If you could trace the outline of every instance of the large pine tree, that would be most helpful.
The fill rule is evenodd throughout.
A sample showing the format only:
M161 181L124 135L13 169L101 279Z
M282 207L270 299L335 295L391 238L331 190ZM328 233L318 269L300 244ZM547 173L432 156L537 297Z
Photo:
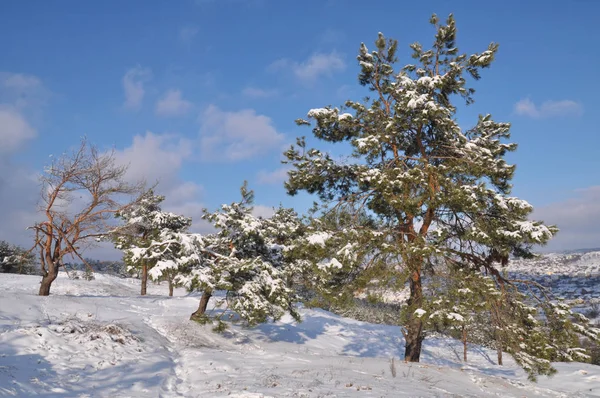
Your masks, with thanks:
M307 120L299 119L298 125L313 125L313 135L319 140L337 144L346 144L353 156L349 159L335 158L320 149L308 149L303 137L286 152L287 162L293 166L285 186L291 196L303 190L316 195L335 210L342 206L359 214L365 211L375 219L373 225L362 225L354 230L324 231L322 236L357 242L349 257L332 249L326 262L321 261L316 269L320 272L329 269L338 278L341 272L358 280L364 275L381 285L408 285L410 293L404 320L405 356L406 361L419 361L424 333L424 320L428 305L424 282L428 273L450 270L484 274L492 278L498 300L497 308L515 307L512 291L520 286L499 271L511 256L529 256L533 246L546 243L558 229L528 219L533 209L526 201L510 196L515 165L506 164L505 154L516 149L516 144L507 142L510 137L510 124L496 121L489 115L480 116L472 128L465 130L457 121L457 100L471 105L475 91L467 82L480 79L480 70L491 66L499 46L493 43L483 52L470 55L460 53L456 45L456 26L452 14L443 25L435 15L430 19L436 30L432 48L426 49L419 43L411 44L413 63L395 70L397 41L386 39L381 32L371 53L364 44L360 45L358 60L361 69L357 80L372 93L363 101L347 101L341 109L330 106L309 110ZM500 320L498 326L508 328L509 323ZM335 250L343 248L344 242L337 242ZM511 345L515 351L524 345Z

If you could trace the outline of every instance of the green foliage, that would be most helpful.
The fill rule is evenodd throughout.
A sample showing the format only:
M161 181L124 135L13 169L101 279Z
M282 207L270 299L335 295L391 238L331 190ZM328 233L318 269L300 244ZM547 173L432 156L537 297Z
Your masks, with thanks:
M205 315L200 316L196 316L191 319L201 325L205 325L213 322L213 319L205 314Z
M286 311L299 320L299 315L294 306L296 296L292 287L295 276L301 272L302 266L295 261L290 249L295 239L303 234L304 227L292 209L277 208L271 218L254 217L251 213L254 194L245 182L241 189L242 201L222 206L220 210L212 213L205 210L203 218L213 224L218 232L202 237L201 257L196 266L192 266L189 276L190 284L194 289L205 290L226 290L229 308L237 313L249 326L265 322L270 319L279 319Z
M83 275L83 279L89 281L94 280L95 278L94 273L92 269L88 267L86 267L86 268Z
M164 228L158 235L151 237L146 247L136 247L131 260L140 261L155 259L156 263L149 273L156 279L172 272L174 280L192 290L201 290L208 299L214 291L224 291L226 295L227 309L233 311L248 325L253 325L271 320L276 320L287 313L299 320L299 315L295 307L297 296L294 287L294 279L303 273L303 263L293 255L295 240L303 234L305 227L292 209L278 208L270 218L255 217L252 213L253 194L245 182L241 189L241 200L228 205L224 204L215 212L204 210L203 218L214 226L216 233L202 235Z
M35 273L34 255L31 253L19 246L11 244L5 241L0 241L0 271L4 273L10 273L31 274Z
M228 328L228 325L220 319L218 319L212 330L217 333L221 333L225 332Z
M153 242L166 233L186 231L191 225L191 218L162 211L161 203L165 200L164 196L154 194L152 189L145 192L131 205L117 213L116 217L124 221L124 224L112 231L111 236L117 249L123 250L124 254L123 259L127 266L129 272L138 271L144 264L150 269L155 266L158 261L172 253L162 253L162 256L154 255L141 257L137 255L141 250L148 249Z

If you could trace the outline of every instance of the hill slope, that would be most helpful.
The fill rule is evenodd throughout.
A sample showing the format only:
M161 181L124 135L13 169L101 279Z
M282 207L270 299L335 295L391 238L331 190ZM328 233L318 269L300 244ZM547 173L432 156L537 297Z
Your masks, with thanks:
M509 360L505 366L497 366L493 361L495 353L479 347L471 347L469 364L462 364L460 343L449 339L426 339L421 364L406 364L399 360L403 350L403 338L398 327L369 324L337 316L326 311L302 309L303 323L297 324L290 319L249 329L234 326L221 335L186 319L198 304L198 297L179 292L175 298L166 297L167 286L150 286L150 296L138 297L138 281L98 275L94 281L70 280L63 275L57 280L50 297L35 296L39 277L0 274L0 396L92 397L402 397L460 396L465 397L569 397L600 396L600 368L585 364L557 364L559 373L552 378L541 377L538 384L528 382L525 373Z

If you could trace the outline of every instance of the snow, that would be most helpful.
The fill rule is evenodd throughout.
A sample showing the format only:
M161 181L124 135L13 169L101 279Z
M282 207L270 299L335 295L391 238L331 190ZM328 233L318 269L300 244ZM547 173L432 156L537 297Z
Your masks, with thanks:
M323 248L325 245L327 240L331 237L329 233L323 232L317 232L308 236L306 239L309 244L322 246Z
M333 259L325 259L320 262L317 264L320 269L336 268L339 269L343 268L343 265L335 258L331 258Z
M402 334L398 327L365 323L338 316L323 310L300 308L304 322L298 324L288 315L278 322L247 329L234 324L222 334L213 333L210 325L203 326L188 320L189 314L197 308L199 297L177 288L175 297L167 298L168 284L148 285L149 296L138 296L139 281L96 274L94 281L70 280L61 272L48 298L35 295L40 277L0 273L0 396L15 397L221 397L421 397L448 396L475 397L600 397L600 372L597 366L579 363L553 364L559 371L554 377L540 377L538 384L529 382L525 373L506 354L504 366L495 365L495 351L479 347L469 347L469 362L462 363L462 344L457 340L430 337L424 342L421 363L405 363L400 359L404 349ZM212 300L210 306L213 311L220 311Z
M420 308L419 308L414 311L414 313L415 315L420 318L421 317L425 314L426 314L426 311Z
M459 322L463 322L464 321L464 317L460 314L451 312L451 313L448 314L447 317L449 320L455 320Z
M308 111L308 117L314 118L323 117L329 116L335 113L336 113L336 111L331 109L325 108L315 108Z

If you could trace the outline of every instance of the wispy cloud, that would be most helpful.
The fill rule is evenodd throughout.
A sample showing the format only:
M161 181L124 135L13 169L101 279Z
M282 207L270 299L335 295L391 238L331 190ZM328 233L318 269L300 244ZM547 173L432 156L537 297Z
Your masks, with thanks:
M37 132L32 122L45 104L50 93L38 77L20 73L0 72L0 221L0 239L28 247L33 243L32 237L26 227L33 225L37 217L36 202L39 197L39 184L37 178L37 173L30 169L28 165L20 163L13 158L16 152L24 147L26 143L37 137Z
M0 103L9 104L19 109L37 107L45 105L50 93L39 78L35 76L26 74L18 73L0 72Z
M135 135L130 146L116 152L116 157L119 163L129 166L127 174L128 178L132 181L136 181L144 178L151 182L159 180L170 181L182 166L182 162L191 155L191 142L174 134L160 134L147 132L143 135ZM155 160L160 158L160 163Z
M330 53L315 53L303 62L298 62L285 58L275 61L267 68L272 71L290 71L300 80L306 83L313 83L319 78L323 76L332 76L335 72L344 70L346 65L341 55L334 51Z
M35 115L45 103L49 93L37 76L18 73L0 72L0 154L7 156L14 152L22 147L24 143L36 137L38 133L31 123L32 115Z
M258 183L263 184L278 184L284 182L288 177L288 172L291 168L285 166L272 171L268 171L262 170L258 172L257 179Z
M143 135L135 135L130 146L114 153L119 164L128 165L127 179L134 182L144 178L150 185L158 182L156 192L165 195L164 210L191 217L193 221L192 231L197 232L207 232L207 224L201 219L203 206L202 200L204 193L204 187L192 181L185 181L180 178L180 172L185 162L192 157L192 142L176 134L163 134L147 132ZM160 162L155 161L160 158Z
M197 35L199 31L199 28L195 26L185 26L179 29L179 39L182 43L187 44L191 44L194 39Z
M151 73L150 69L141 67L139 65L128 70L122 79L122 83L125 97L124 108L133 110L140 109L145 95L144 83L148 81L151 77Z
M165 195L166 199L162 206L163 210L191 217L193 222L191 230L199 233L210 232L206 222L201 219L203 205L201 201L203 192L202 186L190 181L183 181L178 177L183 161L189 157L191 153L189 141L175 134L159 134L148 132L143 135L135 135L130 146L115 151L115 157L118 164L129 167L125 178L131 182L146 179L149 184L159 183L155 189L156 193ZM85 256L115 260L122 258L122 252L115 249L113 245L106 241L92 248L84 249ZM155 160L161 158L161 163Z
M274 89L263 89L255 87L247 87L242 90L242 95L246 96L246 97L258 99L270 98L276 96L278 93L278 91Z
M225 4L235 4L240 6L251 7L263 7L267 4L265 0L195 0L195 4L199 6L203 6L214 5L221 6Z
M14 152L17 149L22 146L23 143L33 138L37 135L36 131L23 116L22 114L12 107L4 107L0 106L0 154L5 154Z
M252 210L252 215L256 217L267 218L269 218L274 215L275 211L273 207L261 205L255 205Z
M600 213L600 186L592 186L587 188L578 190L573 193L573 197L566 200L554 203L536 208L533 214L533 218L545 221L548 224L552 224L557 225L560 230L556 237L551 240L546 249L551 250L563 250L600 247Z
M514 109L517 115L526 116L534 118L546 118L572 116L575 117L583 115L583 106L578 102L571 100L549 101L544 101L541 105L537 105L532 101L527 98L519 101L515 104Z
M269 117L257 114L254 109L246 109L234 112L224 111L211 104L203 113L200 118L201 127L200 134L201 151L203 160L216 160L237 161L252 158L276 148L280 148L285 137L277 131Z
M192 103L182 98L182 94L180 90L175 90L173 89L168 91L162 98L158 100L155 107L155 111L157 115L166 117L171 116L179 116L184 115L189 112L192 108Z
M16 162L11 161L10 157L5 155L0 152L0 174L2 177L0 181L0 221L0 240L5 240L15 244L23 245L28 248L33 244L33 238L30 233L26 228L33 225L39 216L36 210L36 202L39 197L39 182L37 179L37 173L23 165Z
M338 44L342 41L345 40L346 36L344 32L340 30L329 28L328 28L321 34L320 39L321 43L326 44Z

